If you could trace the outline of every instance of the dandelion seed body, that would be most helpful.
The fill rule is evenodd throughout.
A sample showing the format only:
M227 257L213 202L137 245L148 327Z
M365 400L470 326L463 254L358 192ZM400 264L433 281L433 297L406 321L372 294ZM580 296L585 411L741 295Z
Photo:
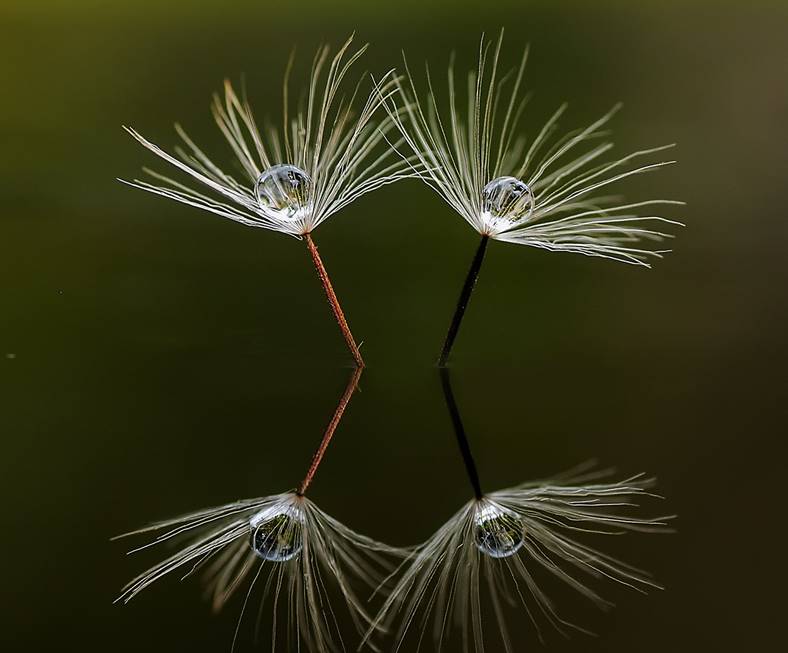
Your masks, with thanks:
M494 179L487 183L482 192L482 209L481 218L491 233L495 233L500 229L510 228L515 224L527 221L533 211L534 198L530 189L526 183L514 177L508 176L503 176Z
M262 559L273 562L285 562L294 558L301 552L303 545L303 527L305 519L302 508L292 505L284 508L276 507L270 507L263 510L250 519L250 544L255 554Z
M665 229L683 224L665 216L660 208L684 204L676 200L657 198L626 202L607 189L632 176L654 172L672 164L675 160L643 160L673 146L669 145L620 154L602 163L603 158L615 145L599 140L606 135L604 128L618 110L618 106L586 127L560 133L559 121L567 106L561 105L541 127L528 124L529 136L523 127L527 97L522 88L528 52L527 48L517 69L501 76L499 69L503 31L494 47L482 36L477 70L468 73L465 98L455 75L453 58L448 70L448 103L441 102L428 67L424 97L405 61L406 76L397 82L398 93L383 103L405 143L401 156L414 155L423 168L419 177L481 236L481 244L464 284L437 364L446 365L481 265L481 257L489 241L507 242L554 252L568 252L646 267L670 250L657 244L672 237Z
M312 193L312 181L308 174L296 166L288 164L278 164L268 169L260 175L255 185L255 194L260 205L267 216L274 220L289 221L303 219L311 209Z
M523 546L525 534L524 527L521 519L512 511L492 503L487 500L482 500L475 505L474 526L474 540L477 547L481 552L493 558L505 558L515 554Z
M125 128L140 144L176 170L176 177L145 169L151 180L122 181L131 186L248 226L278 232L306 242L317 269L330 303L357 367L364 363L311 236L318 226L364 195L399 180L419 176L422 164L415 159L402 159L396 155L399 140L384 149L382 145L395 129L391 116L379 111L395 91L396 78L391 70L379 78L368 95L362 92L363 78L348 88L349 73L368 46L351 51L352 36L331 58L328 45L319 49L314 59L305 102L294 108L289 90L289 66L284 79L284 113L281 128L270 124L258 125L245 94L238 95L229 81L225 82L223 95L215 94L211 112L232 153L241 176L229 174L188 136L180 125L175 128L183 143L169 153L133 129Z

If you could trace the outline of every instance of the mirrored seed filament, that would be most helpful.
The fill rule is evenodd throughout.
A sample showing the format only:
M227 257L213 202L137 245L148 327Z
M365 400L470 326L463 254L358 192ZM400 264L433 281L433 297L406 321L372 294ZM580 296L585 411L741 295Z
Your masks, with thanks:
M494 179L486 184L482 191L482 207L483 217L496 223L515 223L529 218L533 210L533 195L529 187L522 181L512 176L502 176Z
M302 532L303 524L303 518L294 508L288 509L266 510L253 517L250 523L250 544L256 555L265 560L276 562L284 562L295 558L301 551L303 544Z
M296 166L286 164L279 164L268 169L261 174L255 185L255 195L261 207L268 216L275 220L284 221L290 221L302 217L309 207L311 200L312 182L308 174Z
M512 512L498 506L485 503L477 507L474 526L474 540L477 547L480 551L493 558L504 558L515 554L524 543L524 526L521 519Z

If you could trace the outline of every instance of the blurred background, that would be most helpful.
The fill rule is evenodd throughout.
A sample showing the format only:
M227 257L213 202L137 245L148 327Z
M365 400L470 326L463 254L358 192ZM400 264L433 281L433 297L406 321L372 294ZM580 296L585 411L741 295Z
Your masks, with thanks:
M297 83L318 44L340 42L352 31L373 45L362 65L377 73L399 63L403 46L416 69L426 59L440 72L455 48L460 70L474 66L480 32L507 29L502 65L514 67L526 42L532 45L526 85L536 93L526 118L541 124L562 100L571 102L564 125L585 125L621 99L625 107L613 124L620 152L676 141L679 165L620 186L627 195L683 198L689 205L671 215L686 221L671 255L650 270L493 242L454 353L454 387L485 487L495 489L557 472L593 457L628 474L642 470L658 475L665 500L650 509L680 514L676 536L629 536L609 544L627 560L652 571L668 589L643 596L604 584L596 586L618 606L606 615L550 584L567 616L598 633L598 637L547 635L548 649L558 651L762 650L773 644L782 610L780 512L786 408L786 121L788 117L788 5L777 2L436 2L188 2L4 1L0 7L0 401L3 582L0 645L4 650L229 651L240 600L216 617L201 600L198 582L167 578L125 608L111 604L124 582L160 559L160 551L125 557L129 542L109 543L110 536L183 511L284 491L299 482L350 373L350 362L303 244L278 234L247 228L118 184L155 160L120 129L126 123L167 148L175 143L175 120L216 159L231 165L207 106L225 76L245 80L258 117L279 118L281 75L292 47L298 49ZM310 497L341 522L392 545L424 541L470 496L433 365L478 237L425 187L414 182L395 185L363 198L320 228L315 237L369 366L312 488ZM539 645L528 619L514 611L509 619L518 652ZM244 629L238 651L256 649Z

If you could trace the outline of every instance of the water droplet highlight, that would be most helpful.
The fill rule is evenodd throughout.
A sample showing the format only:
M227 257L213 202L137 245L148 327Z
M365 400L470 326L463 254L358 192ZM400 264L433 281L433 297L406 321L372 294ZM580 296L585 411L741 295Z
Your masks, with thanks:
M514 513L499 506L485 502L478 505L476 511L474 527L474 540L477 547L482 553L494 558L504 558L513 555L520 549L524 542L525 530L522 520Z
M302 217L309 208L312 197L312 181L308 174L296 166L285 164L278 164L268 169L261 174L255 185L255 195L261 207L268 216L275 220L284 221L291 221Z
M502 176L494 179L486 184L482 191L482 210L484 219L493 226L507 227L514 223L528 219L533 211L533 195L527 184L517 178L509 176Z
M256 555L264 560L276 562L284 562L295 558L301 551L303 544L302 530L304 520L300 510L291 506L283 508L279 507L269 508L260 512L250 520L250 544Z

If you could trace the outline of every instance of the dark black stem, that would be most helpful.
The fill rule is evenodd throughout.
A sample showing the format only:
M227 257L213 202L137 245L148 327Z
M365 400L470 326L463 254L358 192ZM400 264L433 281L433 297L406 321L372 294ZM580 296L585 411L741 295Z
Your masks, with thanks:
M479 272L483 261L489 239L488 235L483 235L477 249L466 277L443 347L438 363L438 367L445 367L454 342L456 338L469 300L479 275Z
M452 422L457 440L469 479L475 494L476 499L481 499L483 495L475 462L472 455L470 447L463 425L462 421L452 390L448 368L442 367L439 371L441 379L443 391L446 403Z

